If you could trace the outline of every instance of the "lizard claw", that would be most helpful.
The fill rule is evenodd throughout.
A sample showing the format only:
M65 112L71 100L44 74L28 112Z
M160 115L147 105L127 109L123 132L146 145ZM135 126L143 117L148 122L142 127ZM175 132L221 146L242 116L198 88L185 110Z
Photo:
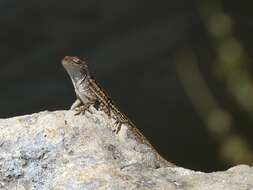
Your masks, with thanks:
M74 109L76 112L74 115L80 115L80 114L84 115L86 110L87 111L90 113L92 112L89 110L89 106L91 105L86 105L88 106L84 106L78 107Z

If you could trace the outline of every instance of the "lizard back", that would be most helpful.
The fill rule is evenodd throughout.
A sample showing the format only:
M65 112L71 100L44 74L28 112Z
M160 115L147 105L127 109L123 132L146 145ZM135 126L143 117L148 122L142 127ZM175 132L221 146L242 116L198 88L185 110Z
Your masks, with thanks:
M149 142L147 139L133 123L124 113L119 110L113 101L108 94L102 87L94 78L95 77L91 77L90 80L90 90L96 95L99 100L103 105L101 108L101 110L102 110L109 115L110 118L111 114L112 114L115 116L115 120L118 120L119 123L128 125L133 134L135 134L140 141L141 139L141 142L150 146L153 148L153 146Z

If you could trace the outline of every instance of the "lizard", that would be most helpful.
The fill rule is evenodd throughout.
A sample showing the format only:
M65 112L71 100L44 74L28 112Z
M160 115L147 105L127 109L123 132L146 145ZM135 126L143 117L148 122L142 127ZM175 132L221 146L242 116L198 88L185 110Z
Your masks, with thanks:
M126 115L117 108L115 104L107 93L95 79L90 73L87 62L77 57L65 56L62 61L62 64L65 69L70 77L76 94L77 99L72 105L70 109L77 111L75 114L76 115L89 111L89 107L92 105L97 109L103 111L107 114L109 118L113 117L116 121L115 124L116 126L114 131L117 135L121 129L121 125L125 124L128 128L136 137L140 142L149 146L156 154L157 160L162 160L170 165L173 165L160 155L147 139L133 123Z

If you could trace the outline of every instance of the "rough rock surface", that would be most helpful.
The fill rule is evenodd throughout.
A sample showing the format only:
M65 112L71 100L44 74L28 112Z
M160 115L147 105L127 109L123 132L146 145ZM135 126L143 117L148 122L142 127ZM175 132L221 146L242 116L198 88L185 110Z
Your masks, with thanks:
M150 148L138 142L131 135L124 125L118 135L112 132L113 121L108 119L103 113L92 109L92 114L87 112L85 115L77 116L71 111L40 112L35 114L5 119L0 119L0 189L41 190L49 190L53 189L58 190L98 190L102 189L119 190L123 189L128 190L140 189L143 190L153 189L170 190L201 190L220 190L249 190L253 189L253 168L245 165L237 166L224 172L204 173L190 170L178 167L159 167L155 155Z

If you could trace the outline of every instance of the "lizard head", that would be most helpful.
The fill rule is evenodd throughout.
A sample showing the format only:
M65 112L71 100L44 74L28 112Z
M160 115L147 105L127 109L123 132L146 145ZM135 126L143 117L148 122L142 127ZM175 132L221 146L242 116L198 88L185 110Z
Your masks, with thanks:
M62 62L62 63L64 67L64 68L71 69L71 68L74 69L83 69L87 68L87 63L79 58L77 57L65 56Z
M62 64L65 69L73 80L78 80L84 76L89 74L88 67L87 63L79 58L77 57L65 56L63 60L62 59Z

